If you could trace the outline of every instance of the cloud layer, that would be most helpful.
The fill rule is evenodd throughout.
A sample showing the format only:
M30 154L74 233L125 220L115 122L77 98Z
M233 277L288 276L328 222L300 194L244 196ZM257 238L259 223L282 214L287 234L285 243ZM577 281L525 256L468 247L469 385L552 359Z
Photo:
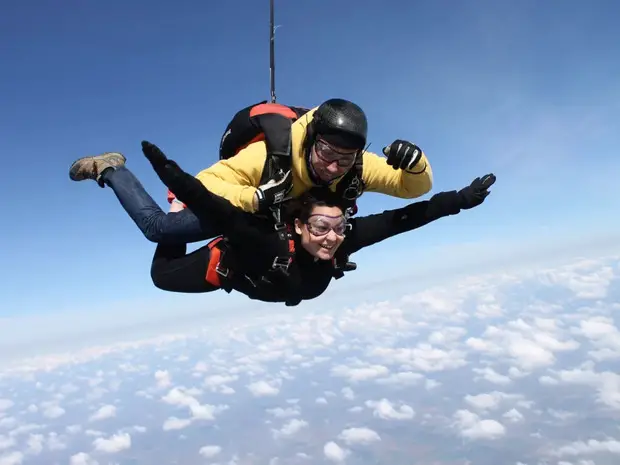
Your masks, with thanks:
M2 372L0 385L0 465L67 463L71 465L99 465L111 463L258 464L346 463L437 464L611 464L620 459L620 363L618 257L583 260L559 268L477 277L380 302L367 303L310 314L258 315L223 328L204 328L192 335L176 335L29 360Z

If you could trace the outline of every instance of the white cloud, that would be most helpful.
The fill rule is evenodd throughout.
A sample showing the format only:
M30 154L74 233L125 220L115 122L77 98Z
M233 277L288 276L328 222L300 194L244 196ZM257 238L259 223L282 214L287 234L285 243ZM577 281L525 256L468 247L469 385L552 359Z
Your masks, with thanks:
M216 415L228 409L228 405L224 404L220 405L202 404L193 396L201 394L199 390L193 389L187 389L183 387L173 387L162 399L164 402L175 406L188 408L192 416L192 420L214 420Z
M92 458L91 458L89 454L82 452L80 452L76 454L71 456L69 465L99 465L97 461Z
M551 366L556 362L555 352L573 351L579 348L579 343L573 339L567 338L562 339L562 331L554 329L547 324L544 329L527 322L522 318L510 321L503 327L489 324L483 333L483 338L471 337L467 339L466 344L472 349L492 357L502 358L517 365L516 369L528 371Z
M328 441L324 446L323 450L325 457L329 460L334 462L339 463L343 462L350 453L351 452L340 447L339 445L332 441Z
M268 413L278 418L284 418L294 416L298 416L300 413L299 407L288 407L284 408L279 407L275 408L266 410Z
M512 394L508 394L498 391L495 391L476 395L466 395L464 399L467 403L477 409L484 410L493 410L499 407L502 400L509 399L519 399L523 396Z
M508 419L509 421L513 422L517 422L521 421L525 418L524 417L517 409L513 408L503 414L503 417Z
M575 441L563 446L552 452L555 455L560 457L567 456L572 456L587 455L605 452L613 454L620 454L620 440L613 439L602 440L590 439L586 441Z
M251 383L247 387L253 396L256 397L274 396L278 394L280 390L280 383L277 381L269 383L264 380L259 381Z
M215 374L207 377L204 381L204 385L208 388L213 392L219 392L225 394L232 394L236 391L228 385L236 380L240 377L237 375L229 375Z
M442 383L432 379L426 379L425 382L425 387L427 390L431 390L436 388L442 385Z
M496 420L488 419L482 419L476 414L468 410L458 410L454 415L455 423L460 429L460 434L462 437L474 440L479 439L495 440L507 434L504 426Z
M45 439L42 434L30 434L26 443L27 449L27 453L30 454L37 455L41 453L44 447Z
M353 390L349 387L343 387L341 391L343 397L348 400L354 400L355 398L355 394Z
M294 418L285 423L280 430L273 430L274 437L278 438L292 436L296 434L303 429L308 427L308 422Z
M6 417L0 418L0 428L12 428L16 426L18 422L17 418L12 416L8 416L10 417Z
M131 341L122 341L111 344L81 348L79 351L71 351L25 358L17 359L4 366L1 374L7 377L19 377L26 378L32 374L42 371L49 371L66 366L73 366L92 362L107 356L141 348L155 347L181 340L186 340L189 334L162 334L154 337ZM143 366L136 366L129 363L119 364L119 369L125 372L136 372L145 371L149 367Z
M579 327L575 332L584 336L596 347L596 350L591 350L589 353L592 358L599 361L620 359L620 332L612 318L604 316L592 316L579 323Z
M608 288L614 276L614 272L612 266L601 266L600 261L589 259L583 259L561 268L547 271L539 275L540 280L549 285L557 285L565 287L574 292L576 297L582 299L602 299L606 297Z
M402 405L397 408L387 399L384 398L379 401L368 401L364 404L368 407L373 409L373 415L376 417L387 420L411 420L415 415L414 410L409 406L405 404Z
M58 418L62 416L66 413L66 410L60 406L54 403L46 402L41 405L43 412L43 416L49 419L54 419Z
M361 444L369 444L374 442L381 441L379 434L375 431L369 428L363 427L354 427L343 430L338 437L338 438L344 442L348 445Z
M207 459L212 458L220 454L222 450L221 446L213 445L207 445L200 448L199 453L201 456Z
M192 419L182 419L174 417L171 417L164 421L162 428L165 431L176 430L183 429L187 427L192 423Z
M484 379L489 382L494 384L503 385L509 385L512 381L510 377L500 374L492 368L488 367L482 368L473 368L473 372L482 375L474 378L475 380Z
M14 451L0 456L0 465L21 465L24 459L24 455L22 452Z
M117 453L121 451L129 449L131 446L131 436L127 433L119 433L113 435L107 439L103 438L98 438L93 441L93 445L96 451L107 453Z
M380 359L387 363L394 364L405 364L417 370L428 372L434 372L455 369L463 366L467 363L465 359L466 353L456 349L443 349L434 347L430 344L426 343L420 343L414 348L384 348L380 347L369 350L369 355Z
M562 383L589 386L597 390L597 402L601 403L614 410L620 410L620 375L609 371L599 372L592 370L590 363L585 363L583 367L567 370L560 370L555 373L556 377L544 381L540 380L542 385L555 385Z
M52 451L59 450L63 450L67 448L66 437L64 436L60 436L54 432L49 432L47 439L47 445L48 449Z
M76 425L70 425L65 428L66 432L70 434L75 434L79 433L82 429L82 426L80 425L74 424Z
M430 344L439 345L449 345L459 340L463 336L467 333L467 329L460 327L449 326L438 330L436 330L430 333L427 339Z
M90 416L89 421L93 422L111 418L115 417L117 409L114 405L109 404L101 407L92 415Z
M424 380L424 376L418 373L408 371L406 372L402 372L394 373L387 377L377 379L375 383L382 385L398 385L402 386L415 385Z
M88 429L84 431L84 434L87 436L95 437L99 437L104 435L104 432L96 430L90 429Z
M158 388L167 388L171 386L172 382L170 373L166 370L157 370L154 375L156 382Z
M16 444L15 438L12 436L8 436L0 435L0 453L3 451L12 447Z
M331 369L332 376L345 378L352 382L356 382L363 381L381 376L387 375L390 371L387 367L380 365L370 365L353 367L345 365L337 365Z

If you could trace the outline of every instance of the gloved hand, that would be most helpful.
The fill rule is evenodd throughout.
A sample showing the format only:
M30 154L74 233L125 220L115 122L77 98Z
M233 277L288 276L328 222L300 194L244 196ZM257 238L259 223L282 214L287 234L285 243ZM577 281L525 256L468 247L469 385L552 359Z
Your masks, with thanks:
M171 162L159 148L155 145L147 141L142 141L141 144L143 153L152 165L155 171L159 171L165 168L165 166Z
M422 150L416 145L403 140L395 140L391 145L383 148L383 152L387 157L387 164L393 167L394 170L401 169L408 171L415 171L415 167L419 162L422 156Z
M273 179L258 187L255 194L257 210L258 213L265 213L269 211L269 207L284 202L287 198L287 194L292 190L292 173L289 169L278 179Z
M496 182L496 175L492 174L487 174L481 177L477 177L470 185L462 189L458 192L459 200L459 205L461 209L470 209L480 205L491 192L487 190Z
M195 204L197 198L206 195L201 191L207 191L195 177L185 172L174 160L168 159L164 153L155 145L147 141L141 141L142 151L153 167L161 181L168 187L170 191L174 192L176 197L188 205L187 200Z

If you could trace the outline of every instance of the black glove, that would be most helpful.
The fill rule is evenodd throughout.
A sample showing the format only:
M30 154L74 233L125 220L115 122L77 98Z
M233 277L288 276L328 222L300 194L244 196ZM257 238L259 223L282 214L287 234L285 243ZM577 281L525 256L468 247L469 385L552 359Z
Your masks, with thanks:
M160 149L155 145L147 141L142 141L141 144L143 153L157 172L163 170L170 161Z
M422 156L422 150L416 145L403 140L395 140L390 146L386 146L383 150L383 152L387 157L387 164L393 167L394 170L401 169L408 171L415 171L414 168L419 162Z
M150 162L160 179L175 195L179 200L183 202L193 211L211 206L213 195L202 184L198 179L182 170L176 162L167 158L163 152L155 145L147 141L142 141L142 150L145 156Z
M462 189L458 192L460 208L463 209L470 209L480 205L491 192L487 190L496 182L496 175L492 174L487 174L481 177L477 177L470 185Z
M288 200L287 195L292 190L292 172L289 170L282 174L279 178L273 179L258 187L255 195L258 201L257 213L264 213L268 212L270 207Z

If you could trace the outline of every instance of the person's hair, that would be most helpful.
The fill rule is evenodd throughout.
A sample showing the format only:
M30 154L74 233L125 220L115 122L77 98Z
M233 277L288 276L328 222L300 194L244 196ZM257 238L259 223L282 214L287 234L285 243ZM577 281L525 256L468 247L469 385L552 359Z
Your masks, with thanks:
M326 187L317 187L307 191L297 198L292 199L288 201L283 209L284 221L291 223L298 217L303 223L307 221L313 209L318 206L337 207L341 209L344 213L346 209L343 198L336 194Z

